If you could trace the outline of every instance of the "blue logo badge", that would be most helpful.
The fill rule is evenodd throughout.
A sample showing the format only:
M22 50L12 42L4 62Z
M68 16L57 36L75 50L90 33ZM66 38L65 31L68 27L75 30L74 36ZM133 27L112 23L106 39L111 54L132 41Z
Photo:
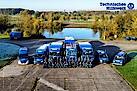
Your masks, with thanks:
M129 3L127 6L131 11L134 7L134 4L133 3Z

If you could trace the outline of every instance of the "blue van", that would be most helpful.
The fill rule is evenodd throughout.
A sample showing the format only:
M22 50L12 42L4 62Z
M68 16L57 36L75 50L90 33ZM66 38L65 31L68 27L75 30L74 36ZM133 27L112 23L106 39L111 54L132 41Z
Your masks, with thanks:
M117 65L121 65L125 64L128 59L127 53L125 52L120 52L116 54L113 60L113 64Z
M19 49L18 62L19 66L20 65L28 64L29 63L28 56L28 51L27 47L23 47Z
M34 64L42 64L47 56L48 54L48 50L49 44L45 44L43 45L38 47L36 50L34 58Z
M97 49L99 50L96 50L97 55L99 62L100 63L104 63L102 64L107 63L109 62L109 58L106 52L104 51L106 50L101 49Z

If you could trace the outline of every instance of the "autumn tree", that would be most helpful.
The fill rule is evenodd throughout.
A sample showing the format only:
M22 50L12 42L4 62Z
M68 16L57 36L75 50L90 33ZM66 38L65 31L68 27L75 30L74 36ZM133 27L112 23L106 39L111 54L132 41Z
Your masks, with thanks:
M34 34L39 35L39 31L41 28L41 23L39 19L37 19L36 21L35 19L34 26Z
M29 16L26 16L22 22L23 23L23 27L22 27L24 30L24 35L27 36L31 36L31 35L33 32L33 27L34 29L33 23L34 21L31 15L27 15Z
M94 18L94 22L92 24L93 27L96 28L98 27L98 17L96 15Z
M43 19L44 19L45 14L43 13L39 16Z
M3 34L4 31L6 31L6 29L11 25L7 22L9 22L8 17L8 15L4 16L5 15L0 14L0 30Z
M123 16L122 15L118 15L115 19L115 24L117 24L116 27L118 24L118 27L117 27L119 35L121 36L124 31L124 27L125 21Z
M35 14L34 15L35 20L36 19L40 16L38 11L37 10Z
M130 35L130 31L132 34L131 30L132 32L132 23L133 25L132 15L130 13L126 13L125 17L124 15L125 24L124 22L125 33L126 31L128 35Z
M114 18L112 15L108 18L111 20Z

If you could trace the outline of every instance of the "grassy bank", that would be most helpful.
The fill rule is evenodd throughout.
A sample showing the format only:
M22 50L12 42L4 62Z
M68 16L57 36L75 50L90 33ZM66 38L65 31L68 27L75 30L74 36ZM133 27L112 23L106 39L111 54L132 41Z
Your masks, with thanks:
M11 36L4 35L0 35L0 38L9 38Z
M90 24L68 24L70 25L66 25L65 28L74 28L72 27L76 28L74 27L78 28L77 27L89 28Z
M0 68L2 68L7 65L11 64L13 61L14 60L18 57L13 57L13 58L0 62Z
M95 21L72 21L75 22L86 22L91 23Z
M127 51L128 55L132 58L130 62L127 63L123 66L115 66L118 71L132 84L135 88L136 90L137 88L137 50L133 50L135 51Z

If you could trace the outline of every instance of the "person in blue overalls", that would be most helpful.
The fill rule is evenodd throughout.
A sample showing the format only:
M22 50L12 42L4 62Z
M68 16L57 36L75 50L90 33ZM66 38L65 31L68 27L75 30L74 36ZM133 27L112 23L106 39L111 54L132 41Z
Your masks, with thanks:
M84 60L83 62L83 57L81 55L81 67L83 68L84 67L83 64Z
M67 68L67 64L65 60L64 63L64 68Z
M44 59L43 68L47 68L48 67L47 64L47 58Z
M53 67L52 66L51 60L50 62L49 60L48 67L49 68Z
M56 67L56 68L60 68L60 66L59 62L57 62Z
M91 60L88 65L88 68L92 68L92 65Z
M68 67L71 68L71 59L69 57L68 62Z
M60 66L61 64L60 68L64 68L63 62L61 62L61 63Z
M87 55L86 67L87 69L89 66L89 62L90 60L88 56Z
M80 67L80 62L81 62L80 58L78 58L78 67Z
M71 67L74 68L74 62L75 62L73 58L71 58Z
M86 67L86 60L87 62L86 58L87 57L84 58L83 67Z
M51 61L51 68L55 67L54 66L53 60L54 61L52 57L50 61Z
M79 65L80 69L82 66L82 62L80 60Z
M76 64L76 67L79 67L79 62L77 60Z

